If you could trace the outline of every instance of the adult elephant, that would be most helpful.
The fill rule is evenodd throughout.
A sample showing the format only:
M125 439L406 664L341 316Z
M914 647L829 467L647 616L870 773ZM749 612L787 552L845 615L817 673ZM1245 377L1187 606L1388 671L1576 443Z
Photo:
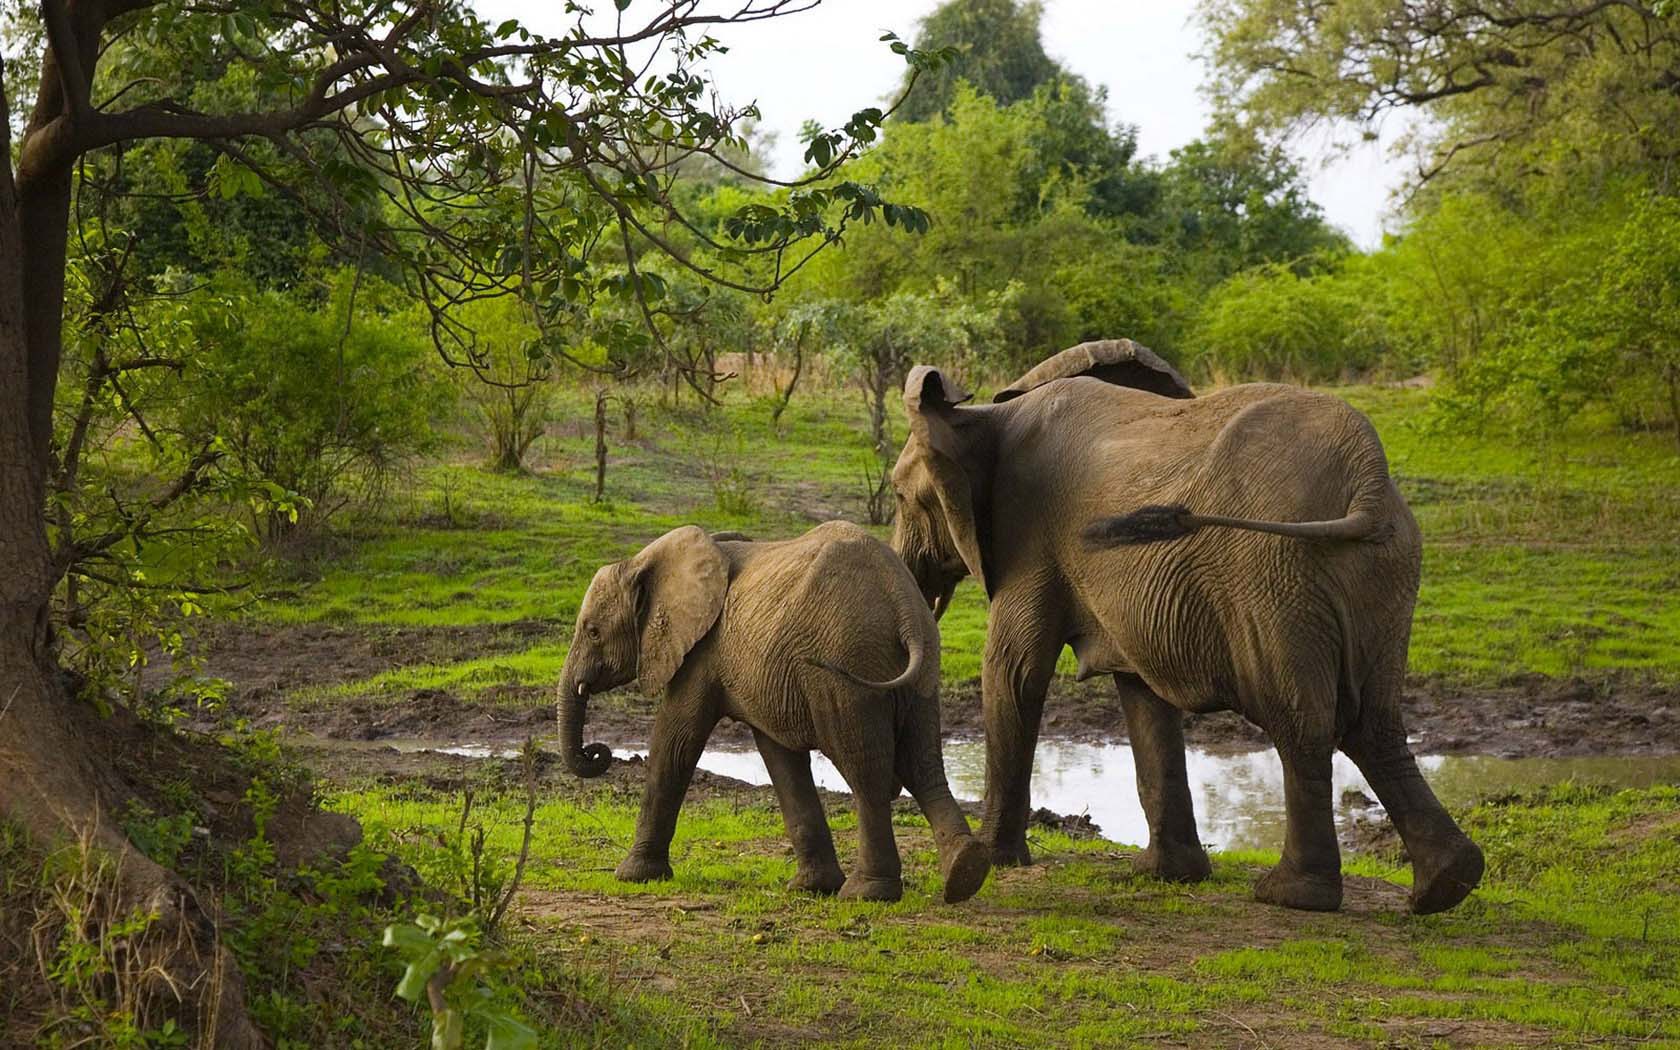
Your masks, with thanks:
M938 615L963 576L973 575L991 599L982 680L988 760L982 836L998 865L1031 863L1026 841L1030 773L1046 689L1063 645L1072 646L1081 679L1112 673L1131 738L1150 841L1137 866L1164 879L1199 880L1211 871L1195 825L1185 766L1181 712L1237 711L1267 731L1283 761L1287 826L1281 862L1256 885L1258 899L1295 908L1335 911L1343 898L1331 786L1331 754L1340 745L1372 784L1406 844L1415 873L1410 907L1419 914L1444 910L1461 901L1480 880L1484 858L1432 795L1407 746L1400 703L1421 552L1420 531L1388 472L1384 451L1368 419L1337 398L1282 384L1242 385L1199 398L1161 358L1126 339L1083 344L1041 363L985 406L959 407L969 396L935 367L916 366L904 388L911 433L892 475L899 506L893 544Z

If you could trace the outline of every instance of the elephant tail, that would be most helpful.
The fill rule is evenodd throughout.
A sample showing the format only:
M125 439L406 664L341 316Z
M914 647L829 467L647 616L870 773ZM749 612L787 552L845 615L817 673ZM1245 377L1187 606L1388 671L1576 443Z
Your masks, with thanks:
M1370 508L1357 506L1339 519L1307 522L1285 522L1196 514L1184 505L1150 505L1127 514L1098 519L1085 527L1081 534L1088 546L1103 548L1167 541L1184 537L1204 527L1223 527L1262 532L1291 538L1379 542L1391 535L1393 525Z
M895 691L916 682L929 658L937 659L937 634L931 642L916 629L916 618L901 607L898 611L900 640L909 654L906 666L899 674L885 681L875 681L861 677L842 667L822 660L812 659L808 662L867 689L886 692Z
M918 679L926 660L925 645L913 639L905 639L909 653L907 665L902 672L887 681L876 681L861 677L842 667L822 660L810 660L812 664L848 680L867 689L886 692L897 690L913 683Z

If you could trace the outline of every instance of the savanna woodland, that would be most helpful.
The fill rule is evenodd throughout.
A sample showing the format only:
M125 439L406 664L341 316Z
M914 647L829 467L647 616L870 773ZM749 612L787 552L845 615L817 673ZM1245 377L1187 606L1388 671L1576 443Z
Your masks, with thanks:
M1209 121L1163 157L1138 145L1156 98L1109 96L1103 68L1074 69L1044 43L1057 0L957 0L909 6L895 34L840 0L845 29L893 61L897 84L844 77L822 89L853 114L780 143L743 87L713 73L772 22L820 53L811 0L605 0L547 5L440 0L2 0L0 14L0 914L0 1045L53 1047L1014 1046L1680 1046L1680 5L1670 0L1205 0L1188 4ZM1319 162L1377 141L1406 172L1374 244L1345 233L1308 191Z

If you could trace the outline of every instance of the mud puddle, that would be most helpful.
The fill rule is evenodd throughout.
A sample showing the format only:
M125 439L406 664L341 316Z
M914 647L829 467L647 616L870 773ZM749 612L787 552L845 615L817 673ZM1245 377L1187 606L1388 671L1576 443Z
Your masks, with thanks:
M557 624L530 619L501 625L391 629L322 625L227 625L207 638L207 672L231 682L230 712L260 727L280 726L342 741L407 737L508 742L553 731L552 687L521 682L487 683L467 696L438 688L350 695L328 702L301 700L312 687L350 684L395 667L518 652L557 634ZM1468 687L1435 679L1413 678L1404 697L1405 720L1418 753L1515 757L1680 754L1680 686L1619 672L1592 679L1515 676L1495 685ZM1112 683L1102 678L1080 683L1063 676L1054 680L1044 709L1042 740L1109 745L1126 741L1126 729ZM653 720L654 702L625 689L592 700L588 728L593 738L616 742L645 739ZM1269 747L1263 732L1234 713L1186 716L1186 738L1190 746L1210 751ZM984 730L978 681L947 682L942 697L944 730L949 737L979 737ZM747 728L725 721L712 735L715 747L750 747Z
M1202 842L1212 849L1276 849L1284 833L1283 772L1275 751L1214 751L1192 748L1187 753L1187 771ZM1147 824L1137 796L1133 758L1129 745L1046 741L1036 749L1032 786L1032 804L1069 817L1086 817L1110 841L1141 846L1147 843ZM1680 756L1598 756L1511 759L1486 756L1428 755L1419 758L1420 767L1438 796L1450 807L1467 805L1480 798L1570 781L1628 789L1680 781ZM1348 841L1376 839L1378 826L1386 827L1386 816L1353 762L1337 753L1332 772L1338 829ZM958 798L979 799L985 791L985 748L979 740L958 740L945 743L946 774ZM699 768L710 774L756 786L769 785L768 773L756 751L714 747L703 754ZM393 738L379 743L400 753L429 751L471 759L511 757L513 750L498 744ZM839 772L824 756L812 754L813 777L820 788L842 794L850 790ZM645 748L615 748L614 757L636 763L646 756Z

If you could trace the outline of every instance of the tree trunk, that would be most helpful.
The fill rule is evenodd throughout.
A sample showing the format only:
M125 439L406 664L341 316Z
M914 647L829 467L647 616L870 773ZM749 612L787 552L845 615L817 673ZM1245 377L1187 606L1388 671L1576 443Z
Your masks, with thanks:
M595 457L596 470L593 502L599 503L603 500L608 450L606 441L607 425L607 416L606 407L608 395L606 388L597 390L594 415Z
M60 354L70 177L69 160L53 171L31 162L38 154L26 137L14 179L3 71L0 65L0 413L0 815L46 847L79 841L112 855L118 863L116 916L140 909L156 915L143 944L134 946L152 968L146 997L207 1046L242 1048L262 1045L245 1011L242 977L231 956L221 946L215 922L186 884L130 847L118 828L102 815L120 812L131 793L113 770L94 760L93 739L106 728L67 696L58 673L49 617L54 574L46 533L44 493L51 455L52 409ZM44 67L44 85L31 130L51 118L58 64L49 58Z

